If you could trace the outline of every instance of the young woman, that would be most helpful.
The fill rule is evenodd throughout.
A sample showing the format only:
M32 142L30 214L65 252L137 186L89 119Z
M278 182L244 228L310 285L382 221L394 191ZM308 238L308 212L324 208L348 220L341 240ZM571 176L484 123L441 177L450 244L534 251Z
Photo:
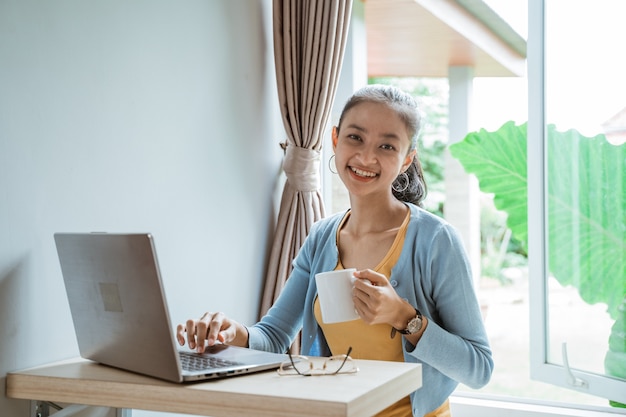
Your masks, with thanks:
M459 382L476 389L489 382L493 367L492 356L473 286L469 262L459 236L449 224L419 207L426 191L421 165L416 154L420 117L416 103L411 96L391 86L370 85L358 90L348 101L331 135L337 172L349 192L351 209L321 220L314 225L293 264L293 270L279 298L260 323L247 327L219 313L210 312L177 328L177 341L199 351L217 342L277 352L285 352L302 329L301 351L303 355L324 356L343 354L352 346L352 358L415 362L423 364L423 387L382 412L379 416L450 416L448 398ZM314 277L317 272L356 267L353 302L361 319L340 323L326 324L322 322Z

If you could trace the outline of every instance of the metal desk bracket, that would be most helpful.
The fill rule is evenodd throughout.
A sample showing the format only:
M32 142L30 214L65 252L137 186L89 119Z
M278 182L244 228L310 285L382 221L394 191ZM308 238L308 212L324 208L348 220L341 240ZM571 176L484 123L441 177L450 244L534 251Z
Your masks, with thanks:
M30 401L30 410L29 417L48 417L49 415L49 406L47 402L39 401Z
M62 407L54 403L47 401L30 401L30 410L29 417L69 417L76 416L81 412L91 407L84 405L71 405L66 407ZM115 409L107 407L108 411L105 416L109 416L113 415L116 417L132 417L132 410L128 409ZM51 408L58 410L52 413L49 412ZM83 413L80 417L92 415ZM103 412L95 414L93 415L101 416ZM99 410L103 410L106 408L98 407ZM114 410L114 414L110 413Z

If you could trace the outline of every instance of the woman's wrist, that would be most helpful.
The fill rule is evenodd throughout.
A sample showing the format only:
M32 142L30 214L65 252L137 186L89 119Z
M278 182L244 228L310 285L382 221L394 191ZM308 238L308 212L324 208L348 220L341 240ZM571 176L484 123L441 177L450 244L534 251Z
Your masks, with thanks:
M248 328L244 325L240 324L238 324L237 331L237 338L236 336L237 344L238 346L247 347L249 346L249 332Z
M418 342L425 330L428 323L427 318L422 315L418 310L407 302L404 302L404 306L399 316L402 324L398 324L399 327L393 326L396 331L403 333L405 338L414 345ZM403 331L407 330L412 331L409 328L409 323L415 321L417 317L419 328L415 333L404 333Z
M395 323L391 326L398 330L403 330L407 328L408 322L416 316L416 309L407 302L403 302Z

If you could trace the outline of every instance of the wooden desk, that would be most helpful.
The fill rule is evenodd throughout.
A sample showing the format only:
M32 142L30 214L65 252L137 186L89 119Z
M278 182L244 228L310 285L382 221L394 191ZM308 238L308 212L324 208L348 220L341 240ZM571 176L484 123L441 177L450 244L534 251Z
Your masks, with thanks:
M359 373L312 377L292 376L279 376L275 371L271 371L200 383L176 384L112 368L81 359L74 359L7 374L7 397L22 399L159 411L220 417L249 416L257 417L304 416L370 416L385 408L421 386L421 366L416 364L358 360Z

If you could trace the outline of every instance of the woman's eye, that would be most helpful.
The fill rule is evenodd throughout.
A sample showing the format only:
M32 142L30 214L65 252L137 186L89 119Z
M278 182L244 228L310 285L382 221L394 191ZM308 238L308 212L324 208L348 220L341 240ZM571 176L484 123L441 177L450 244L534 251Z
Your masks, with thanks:
M347 136L349 137L348 138L355 140L361 141L359 140L361 140L360 136L351 134Z
M381 148L387 150L395 150L394 146L393 145L385 144L386 145L381 145Z

